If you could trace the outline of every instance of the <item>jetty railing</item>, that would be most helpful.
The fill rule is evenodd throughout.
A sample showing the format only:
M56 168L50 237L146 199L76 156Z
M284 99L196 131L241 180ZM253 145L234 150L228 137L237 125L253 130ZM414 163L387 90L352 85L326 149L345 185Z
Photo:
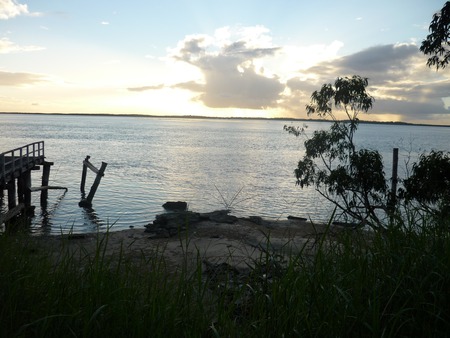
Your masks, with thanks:
M16 148L0 154L0 184L4 184L17 177L22 173L29 170L35 166L44 162L45 158L44 145L44 141L40 141L38 142L31 143L22 147Z

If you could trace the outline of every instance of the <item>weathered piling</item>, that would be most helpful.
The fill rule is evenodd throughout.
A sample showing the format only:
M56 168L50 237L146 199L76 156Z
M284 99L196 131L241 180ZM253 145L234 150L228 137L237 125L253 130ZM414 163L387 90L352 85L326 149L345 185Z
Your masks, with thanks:
M83 195L85 192L85 184L87 172L88 163L89 163L90 156L88 155L83 162L82 176L80 186L80 190Z
M19 203L24 203L27 208L31 205L31 171L29 170L24 172L19 176L17 180L18 194L18 199Z
M43 168L41 184L42 187L48 187L49 183L50 170L52 165L53 165L53 162L46 162L46 160L43 164ZM42 189L41 192L40 199L41 205L45 205L47 204L48 194L48 189Z
M393 215L397 202L397 194L398 172L398 153L399 149L397 148L393 148L393 155L392 168L391 189L389 201L389 205L388 205L391 216Z
M15 180L14 180L7 182L8 200L8 209L11 209L15 207L16 205L16 189Z
M95 194L106 169L107 163L102 162L100 169L98 169L93 165L89 162L90 156L86 156L85 160L83 162L82 178L81 179L80 190L83 197L79 204L80 207L91 208L92 206L92 200ZM87 171L87 167L97 174L95 179L88 195L85 199L84 197L85 193L85 184Z

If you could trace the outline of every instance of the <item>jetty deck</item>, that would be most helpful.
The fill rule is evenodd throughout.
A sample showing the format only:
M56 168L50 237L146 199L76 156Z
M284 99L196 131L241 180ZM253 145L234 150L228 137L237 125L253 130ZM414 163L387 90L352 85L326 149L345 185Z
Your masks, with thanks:
M5 186L15 179L21 176L21 175L39 165L44 164L45 160L44 141L39 141L11 150L4 152L0 154L0 186Z
M5 215L0 213L0 224L7 221L24 210L31 208L31 193L33 189L31 186L31 170L39 170L41 165L43 165L42 186L48 186L50 168L53 163L45 161L45 156L44 141L39 141L1 153L0 154L0 204L3 204L3 196L4 190L8 190L8 211ZM46 200L48 191L44 190L41 195L41 203Z

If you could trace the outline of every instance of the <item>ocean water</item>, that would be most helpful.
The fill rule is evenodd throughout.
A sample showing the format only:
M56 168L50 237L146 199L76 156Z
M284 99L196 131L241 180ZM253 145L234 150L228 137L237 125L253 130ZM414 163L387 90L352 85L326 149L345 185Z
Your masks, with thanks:
M51 169L50 184L67 187L69 191L50 190L47 209L40 208L39 192L32 193L32 203L36 208L31 227L32 232L54 234L71 231L75 233L101 231L112 225L111 231L132 227L140 228L153 221L156 215L163 212L162 204L167 201L186 201L192 211L206 212L229 207L235 216L259 216L275 219L285 218L289 215L309 218L314 221L327 221L333 209L312 188L302 189L295 185L294 168L304 152L302 138L296 138L283 130L284 124L301 126L303 122L272 120L207 119L68 115L26 115L0 114L0 153L33 142L44 140L46 159L54 163ZM425 126L361 124L356 135L357 145L382 152L388 178L390 174L393 148L400 148L399 176L407 172L407 164L421 153L432 149L448 151L450 137L450 128ZM92 163L99 168L102 161L108 164L93 201L92 211L77 206L81 197L80 188L82 162L88 154ZM318 129L328 129L329 123L307 122L309 134ZM34 171L32 175L32 186L40 186L42 171ZM87 193L96 175L88 171L86 186ZM2 210L7 209L3 200Z

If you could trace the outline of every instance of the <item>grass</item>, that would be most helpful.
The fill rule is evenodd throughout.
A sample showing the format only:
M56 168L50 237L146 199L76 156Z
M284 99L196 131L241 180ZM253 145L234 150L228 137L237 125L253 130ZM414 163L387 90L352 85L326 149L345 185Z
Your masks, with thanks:
M231 269L221 278L205 278L200 257L197 266L189 269L186 263L175 274L166 266L162 251L133 263L123 253L113 258L104 255L108 237L98 240L96 253L89 255L85 252L72 253L62 248L57 260L40 248L32 238L20 234L0 235L0 337L170 337L174 336L193 337L323 337L327 336L350 337L450 336L450 238L447 224L438 226L421 220L420 227L394 227L368 237L366 233L355 231L344 233L335 241L327 240L326 234L317 241L313 255L302 252L286 256L271 250L269 234L261 247L268 248L253 262L251 271L245 274L237 274Z

